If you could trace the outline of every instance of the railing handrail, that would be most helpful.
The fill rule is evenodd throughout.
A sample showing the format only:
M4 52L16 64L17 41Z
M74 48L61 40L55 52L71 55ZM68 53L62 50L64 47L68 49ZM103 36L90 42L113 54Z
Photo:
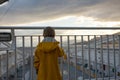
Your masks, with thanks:
M90 29L95 30L101 30L102 29L107 30L120 29L120 27L61 27L57 26L59 27L50 26L53 27L55 29L70 29L75 30L79 29L84 30L89 29L92 30ZM0 26L0 29L44 29L45 27L49 27L47 26L34 26L36 27L32 26Z

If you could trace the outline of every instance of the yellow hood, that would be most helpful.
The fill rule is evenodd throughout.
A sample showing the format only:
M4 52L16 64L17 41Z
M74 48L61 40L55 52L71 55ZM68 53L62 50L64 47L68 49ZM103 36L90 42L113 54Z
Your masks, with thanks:
M54 50L58 47L59 42L42 42L38 44L37 49L38 49L44 52L50 52Z

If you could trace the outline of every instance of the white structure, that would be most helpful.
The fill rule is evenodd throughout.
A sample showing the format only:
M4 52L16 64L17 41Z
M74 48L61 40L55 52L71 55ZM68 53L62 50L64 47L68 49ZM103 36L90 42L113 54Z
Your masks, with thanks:
M0 42L0 76L4 74L7 70L7 64L8 66L8 70L12 68L15 68L15 55L15 50L11 48L11 44L7 42ZM23 65L23 52L17 49L16 50L16 64L17 66L16 67L20 67L19 66ZM25 63L26 61L29 56L27 53L25 56ZM8 53L7 51L8 49ZM14 72L13 70L12 72Z

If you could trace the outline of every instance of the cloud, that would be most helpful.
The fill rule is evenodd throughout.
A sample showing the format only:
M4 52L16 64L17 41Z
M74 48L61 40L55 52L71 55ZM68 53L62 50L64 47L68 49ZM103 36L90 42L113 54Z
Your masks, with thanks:
M88 8L89 9L88 12L84 12L86 16L90 16L96 18L97 20L106 21L120 21L120 14L119 16L120 11L120 7L119 3L120 5L120 0L107 0L103 3L101 3L97 5L94 5Z
M0 25L10 25L26 23L42 21L54 19L66 16L81 16L92 17L96 19L96 20L105 21L120 21L120 17L119 12L120 14L120 8L119 3L120 5L120 0L68 0L70 1L64 0L10 0L10 2L9 3L5 5L0 7Z

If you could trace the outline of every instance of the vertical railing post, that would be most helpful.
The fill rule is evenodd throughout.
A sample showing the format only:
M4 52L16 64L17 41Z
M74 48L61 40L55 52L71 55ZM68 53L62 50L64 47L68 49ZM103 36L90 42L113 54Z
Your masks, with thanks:
M63 78L63 58L61 58L61 68L62 80ZM62 36L60 36L60 46L63 47L62 40L63 42L62 37Z
M1 68L2 70L1 66L2 68L1 63L1 59L2 61L1 56L0 54L0 78L2 75L2 73Z
M69 36L67 36L67 41L68 39L67 43L68 41L68 80L70 80L70 47Z
M23 65L21 66L23 66L22 70L23 68L22 72L23 76L22 77L23 80L25 80L25 48L24 50L25 46L25 43L24 36L22 36L22 42L23 52L22 56L23 58Z
M95 65L96 63L95 68L95 76L96 80L97 80L97 64L98 66L97 61L97 52L96 48L97 50L96 41L96 35L94 35L94 41L95 39L94 44L95 48L94 46L95 50Z
M29 60L31 60L30 73L30 79L33 80L34 80L33 77L33 39L31 35L30 39L31 45L31 59Z
M101 34L100 36L100 41L101 45L100 49L101 47L100 53L101 51L101 64L100 62L101 66L102 70L101 69L102 73L101 71L102 77L103 80L104 80L104 76L103 63L103 47L102 42L103 44L103 38Z
M15 75L14 79L17 80L17 56L16 51L17 53L16 49L17 47L15 34L15 29L12 28L11 31L12 39L12 43L11 48L12 48L15 55L15 59L14 57L15 63L15 69L14 67L15 71L15 73L14 77Z
M17 80L17 74L18 76L17 69L17 48L16 37L15 38L15 52L14 50L15 56L15 80Z
M42 36L38 36L38 41L40 44L41 37Z
M75 80L77 80L77 48L76 39L76 35L74 36L75 44Z
M16 45L15 44L15 29L11 29L12 41L12 46L11 46L14 51Z
M7 63L6 68L6 80L10 79L8 78L9 76L9 58L8 60L9 56L8 58L9 54L9 50L6 50L7 55L6 53L7 62L6 60Z
M83 70L82 74L83 80L84 80L84 75L85 71L84 66L84 49L83 44L84 46L83 39L83 35L81 35L81 41L82 45L81 43L82 55L82 72Z
M89 73L89 80L91 80L91 59L90 55L91 57L90 52L90 36L88 34L88 61L89 71L88 75Z
M109 44L109 36L107 34L107 48L108 56L107 54L108 58L108 79L110 80L110 57Z
M113 51L114 63L114 76L115 80L116 80L116 60L115 47L115 36L114 35L112 36L113 40Z
M117 70L118 68L117 73L117 78L119 78L120 76L118 76L118 71L120 74L119 68L120 70L120 35L118 35L118 50L119 48L118 53L118 63Z

